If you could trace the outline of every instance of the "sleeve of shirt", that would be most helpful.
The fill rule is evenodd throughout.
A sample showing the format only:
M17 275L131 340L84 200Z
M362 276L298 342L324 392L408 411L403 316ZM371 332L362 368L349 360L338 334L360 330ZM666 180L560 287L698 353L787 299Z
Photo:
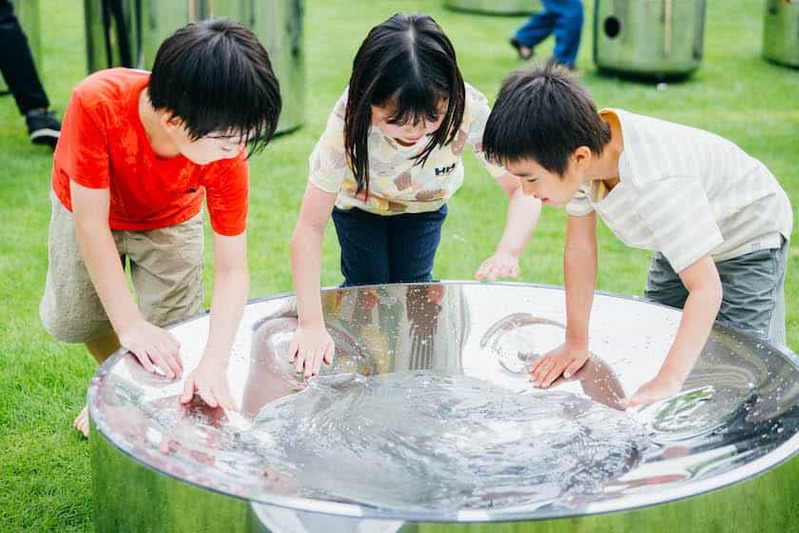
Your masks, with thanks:
M206 193L206 199L211 227L218 234L226 236L236 236L245 231L247 223L249 184L249 169L245 150L242 150L238 157L209 164L209 168L203 182Z
M69 179L85 187L97 189L108 188L110 181L110 164L106 128L98 105L89 108L85 105L80 90L76 89L73 93L63 118L61 134L55 157Z
M675 177L666 179L647 185L646 191L641 195L639 206L642 222L646 224L652 234L657 248L669 261L673 269L678 273L712 251L723 242L723 237L714 217L706 192L697 180L687 178Z
M468 124L468 130L466 142L471 148L478 161L483 165L495 179L507 174L507 170L503 167L487 161L484 155L482 144L483 136L487 121L491 111L486 98L477 90L467 86L466 93L465 120Z
M344 146L344 111L346 103L346 95L341 97L328 119L326 129L314 148L309 158L309 182L321 190L330 193L337 193L349 170L347 163Z
M588 185L583 185L578 190L574 196L565 207L567 214L573 216L585 216L589 214L594 210L588 198L589 191L588 189Z

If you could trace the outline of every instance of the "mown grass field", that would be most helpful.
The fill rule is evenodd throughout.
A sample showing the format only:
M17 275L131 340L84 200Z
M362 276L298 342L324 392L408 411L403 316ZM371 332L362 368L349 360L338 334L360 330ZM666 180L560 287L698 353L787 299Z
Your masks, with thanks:
M81 346L58 344L40 326L37 311L46 273L49 175L52 157L48 148L31 146L11 96L0 100L0 347L0 531L90 531L93 501L88 445L70 426L83 404L87 385L96 365ZM289 240L304 189L308 155L324 126L327 115L346 84L353 54L369 29L395 12L427 12L436 18L454 42L465 78L493 100L503 77L520 64L506 38L525 18L479 16L446 10L440 0L309 0L305 1L306 113L302 129L276 139L266 151L253 159L249 243L253 298L290 291ZM799 203L799 104L799 71L768 64L760 57L763 3L746 0L708 1L703 66L685 83L671 83L659 91L654 83L633 82L597 74L591 59L593 5L587 1L583 43L578 62L584 80L600 106L619 107L707 129L728 137L769 166L789 193L795 210ZM485 171L469 155L465 185L452 200L434 273L439 279L471 279L479 263L492 252L504 222L506 200ZM54 108L63 113L72 87L86 75L83 5L79 0L42 0L42 76ZM561 285L561 257L566 217L560 212L545 208L537 232L523 255L521 281ZM601 228L599 289L624 294L642 294L649 254L629 249ZM789 470L778 493L752 491L752 522L729 523L729 531L786 531L786 516L797 513L792 502L799 500L795 477ZM799 348L799 248L794 234L786 289L789 346ZM326 234L322 285L340 283L336 237L332 230ZM212 286L209 241L205 286ZM550 40L537 51L544 58L552 45ZM574 530L567 522L558 531ZM283 95L289 103L295 95ZM788 521L797 531L799 523Z

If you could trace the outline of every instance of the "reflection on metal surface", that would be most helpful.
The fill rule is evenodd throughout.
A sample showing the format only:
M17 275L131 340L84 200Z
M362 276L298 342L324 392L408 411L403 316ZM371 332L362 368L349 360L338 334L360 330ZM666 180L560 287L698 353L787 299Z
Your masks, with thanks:
M183 384L145 373L132 356L119 354L104 364L93 378L89 393L93 448L115 448L123 452L94 464L95 488L113 485L128 468L148 479L148 485L202 488L247 501L333 515L418 522L534 520L623 510L693 496L755 475L793 456L798 446L799 369L793 357L736 330L717 325L680 395L633 412L616 412L644 425L652 441L626 470L613 470L600 488L555 496L545 505L504 505L453 509L433 503L424 509L392 507L390 503L370 504L368 494L328 497L310 496L302 477L274 470L253 434L259 414L306 386L288 364L288 352L297 317L293 295L248 303L233 351L228 379L243 411L226 413L196 405L180 408L177 401ZM517 284L442 283L337 289L322 292L326 322L337 344L335 361L321 373L329 379L346 372L374 376L405 371L430 371L483 381L485 386L522 399L533 390L523 369L531 358L559 342L565 321L564 295L561 289ZM555 405L569 397L618 409L618 401L655 375L672 341L680 316L679 311L633 299L597 294L592 318L589 362L571 380L562 380L552 389L535 393ZM207 335L209 318L204 315L171 328L180 343L187 373L197 364ZM150 504L188 506L187 499L170 500L172 490L136 493L135 498L151 498ZM118 502L119 508L104 501L97 520L103 525L115 521L132 502ZM348 464L345 478L362 473L355 464ZM335 472L327 471L325 483L336 488ZM497 429L497 441L507 436Z
M401 530L403 533L416 530L411 527L405 527L402 521L392 520L366 519L326 515L254 503L251 506L253 526L253 533L277 532L282 533L314 533L318 532L333 533L395 533Z
M280 83L283 105L276 132L283 133L296 129L304 120L305 94L305 72L302 42L303 26L303 0L84 0L88 68L90 72L102 69L121 66L148 70L152 68L156 53L162 41L187 23L212 18L229 18L245 25L255 33L269 54L273 69Z
M532 363L540 356L562 343L565 326L559 322L540 318L524 313L518 313L503 318L490 326L480 342L480 347L484 349L489 348L497 357L500 365L508 371L514 374L526 374Z

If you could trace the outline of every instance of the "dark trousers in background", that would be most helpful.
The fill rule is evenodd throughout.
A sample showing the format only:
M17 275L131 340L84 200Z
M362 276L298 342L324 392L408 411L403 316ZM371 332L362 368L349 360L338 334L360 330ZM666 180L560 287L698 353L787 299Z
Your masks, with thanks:
M524 25L517 30L515 36L518 41L530 48L534 47L553 33L556 41L553 56L557 62L572 67L574 66L579 48L583 23L583 5L582 0L542 0L543 10L532 15Z
M435 254L440 241L441 229L447 214L447 206L445 205L435 212L382 216L355 209L344 210L335 208L332 215L341 249L341 270L345 280L343 286L396 283L431 282Z
M40 81L27 39L14 13L12 4L7 0L0 0L0 72L15 100L20 113L24 115L31 110L39 108L49 109L49 101Z

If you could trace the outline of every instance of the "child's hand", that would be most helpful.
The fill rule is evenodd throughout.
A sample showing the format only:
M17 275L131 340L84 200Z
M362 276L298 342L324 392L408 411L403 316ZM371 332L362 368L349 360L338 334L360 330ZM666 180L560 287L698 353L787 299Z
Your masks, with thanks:
M196 392L207 405L212 408L220 407L226 410L239 410L230 393L227 377L227 364L211 362L204 356L196 368L187 377L180 400L183 405L191 402Z
M478 269L475 275L476 279L486 279L490 281L494 281L500 277L510 277L517 278L520 272L518 256L507 252L497 252L484 261Z
M133 353L145 370L154 374L157 366L169 379L174 379L182 374L182 364L179 351L180 344L171 333L142 319L127 330L118 332L121 346Z
M576 349L566 343L534 360L531 366L531 375L530 379L536 387L547 388L557 379L562 376L567 380L572 376L584 365L588 358L588 353L586 349Z
M332 363L335 346L334 342L323 324L316 326L298 326L295 332L291 347L290 363L294 365L297 374L303 374L306 379L316 375L323 362L327 364Z
M682 381L667 374L659 373L655 378L641 386L632 396L621 401L622 407L627 408L646 405L668 398L678 393L682 387Z

